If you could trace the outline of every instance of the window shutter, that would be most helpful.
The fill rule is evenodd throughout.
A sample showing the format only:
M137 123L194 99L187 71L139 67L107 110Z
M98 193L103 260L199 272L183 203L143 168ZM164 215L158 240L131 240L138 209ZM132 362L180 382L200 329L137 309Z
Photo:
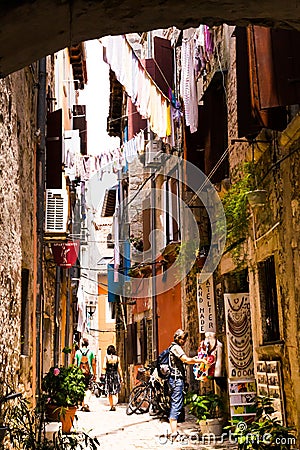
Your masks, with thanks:
M144 130L147 126L147 120L142 118L142 116L138 113L135 104L134 106L129 96L127 99L128 115L128 140L132 139L136 134L140 132L140 130Z
M127 360L128 364L132 364L133 362L133 355L132 340L133 328L133 324L128 324L127 329L127 347L126 345L127 352Z
M258 94L259 103L261 109L290 105L300 103L300 63L299 59L300 33L295 30L272 29L258 26L252 26L253 34L254 56L256 60L257 72Z
M274 106L278 104L276 87L273 81L270 81L272 66L272 54L270 58L271 45L270 30L264 27L257 27L249 26L248 28L236 27L235 31L236 41L236 64L237 88L238 137L252 136L258 133L263 127L278 130L284 130L287 121L285 108L280 106ZM261 106L267 106L265 110ZM257 52L257 42L259 47Z
M77 129L79 130L80 142L80 150L82 155L86 155L87 153L87 131L86 110L86 106L84 105L73 105L73 130Z
M143 318L140 323L140 332L141 352L141 364L145 364L145 362L147 358L147 329L146 318Z
M168 98L169 95L169 87L172 88L173 86L173 51L169 40L158 37L154 37L154 58L146 59L144 63L146 69L150 75L157 85L161 90Z
M133 360L133 364L136 364L137 362L137 324L135 321L132 325L132 342Z
M256 118L252 108L250 84L249 65L249 60L247 38L247 31L245 27L235 27L236 47L236 67L237 89L237 108L238 130L238 138L243 137L248 135L252 135L260 131L261 126Z
M156 77L155 81L165 95L168 96L169 90L169 86L172 90L173 84L173 71L174 73L173 64L173 52L170 40L155 36L154 39L154 57L155 61L158 66L156 72Z
M46 189L62 189L62 109L60 109L48 114L47 119L47 126L46 149Z

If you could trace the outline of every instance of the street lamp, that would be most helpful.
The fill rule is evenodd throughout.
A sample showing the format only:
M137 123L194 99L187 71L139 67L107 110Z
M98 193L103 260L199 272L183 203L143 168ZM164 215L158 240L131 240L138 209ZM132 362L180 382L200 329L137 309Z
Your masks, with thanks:
M92 303L90 303L86 305L86 310L88 315L91 320L94 314L96 309L96 305Z

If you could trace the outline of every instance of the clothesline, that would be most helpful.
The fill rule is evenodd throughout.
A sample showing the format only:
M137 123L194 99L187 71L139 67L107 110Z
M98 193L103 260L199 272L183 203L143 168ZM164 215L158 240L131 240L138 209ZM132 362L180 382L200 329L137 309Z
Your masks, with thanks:
M145 127L138 134L128 141L117 147L113 150L96 155L82 155L79 153L71 154L71 151L67 152L65 158L65 166L72 174L74 178L80 178L83 182L88 180L97 172L101 180L104 171L110 166L115 173L125 167L127 163L132 163L139 154L144 152L145 144L144 133Z
M163 94L144 67L128 42L124 35L120 36L108 36L101 39L105 52L104 60L108 63L115 74L117 79L124 87L128 95L142 117L148 119L151 130L161 138L171 135L170 120L170 100Z

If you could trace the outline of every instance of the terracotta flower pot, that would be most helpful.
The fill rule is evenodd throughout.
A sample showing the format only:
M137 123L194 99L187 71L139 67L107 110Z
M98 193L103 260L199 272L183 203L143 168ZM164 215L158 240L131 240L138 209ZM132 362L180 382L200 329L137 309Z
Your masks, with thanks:
M45 413L46 419L50 422L61 422L62 424L62 431L65 433L69 433L72 427L77 408L74 406L64 407L60 407L56 405L47 404L45 408Z
M62 429L63 433L69 433L73 425L74 420L77 408L74 406L69 406L68 408L64 409L63 413L60 414L60 420L62 424Z
M45 416L47 421L52 422L57 422L59 421L59 417L60 407L59 407L56 405L50 404L46 404L45 407Z
M220 436L222 433L223 418L216 418L212 419L200 420L199 425L200 425L200 429L202 434L212 434L216 436Z

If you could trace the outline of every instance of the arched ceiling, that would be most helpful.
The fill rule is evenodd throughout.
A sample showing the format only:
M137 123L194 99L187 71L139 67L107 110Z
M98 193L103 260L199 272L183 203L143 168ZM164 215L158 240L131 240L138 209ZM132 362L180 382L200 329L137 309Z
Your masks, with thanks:
M174 25L183 29L203 23L209 25L214 25L222 23L243 25L252 22L264 25L300 29L300 2L296 0L192 0L188 1L176 0L66 0L10 0L0 2L0 73L2 77L29 64L34 61L46 55L76 43L110 34L119 34L136 31L147 31L152 29L165 28Z

